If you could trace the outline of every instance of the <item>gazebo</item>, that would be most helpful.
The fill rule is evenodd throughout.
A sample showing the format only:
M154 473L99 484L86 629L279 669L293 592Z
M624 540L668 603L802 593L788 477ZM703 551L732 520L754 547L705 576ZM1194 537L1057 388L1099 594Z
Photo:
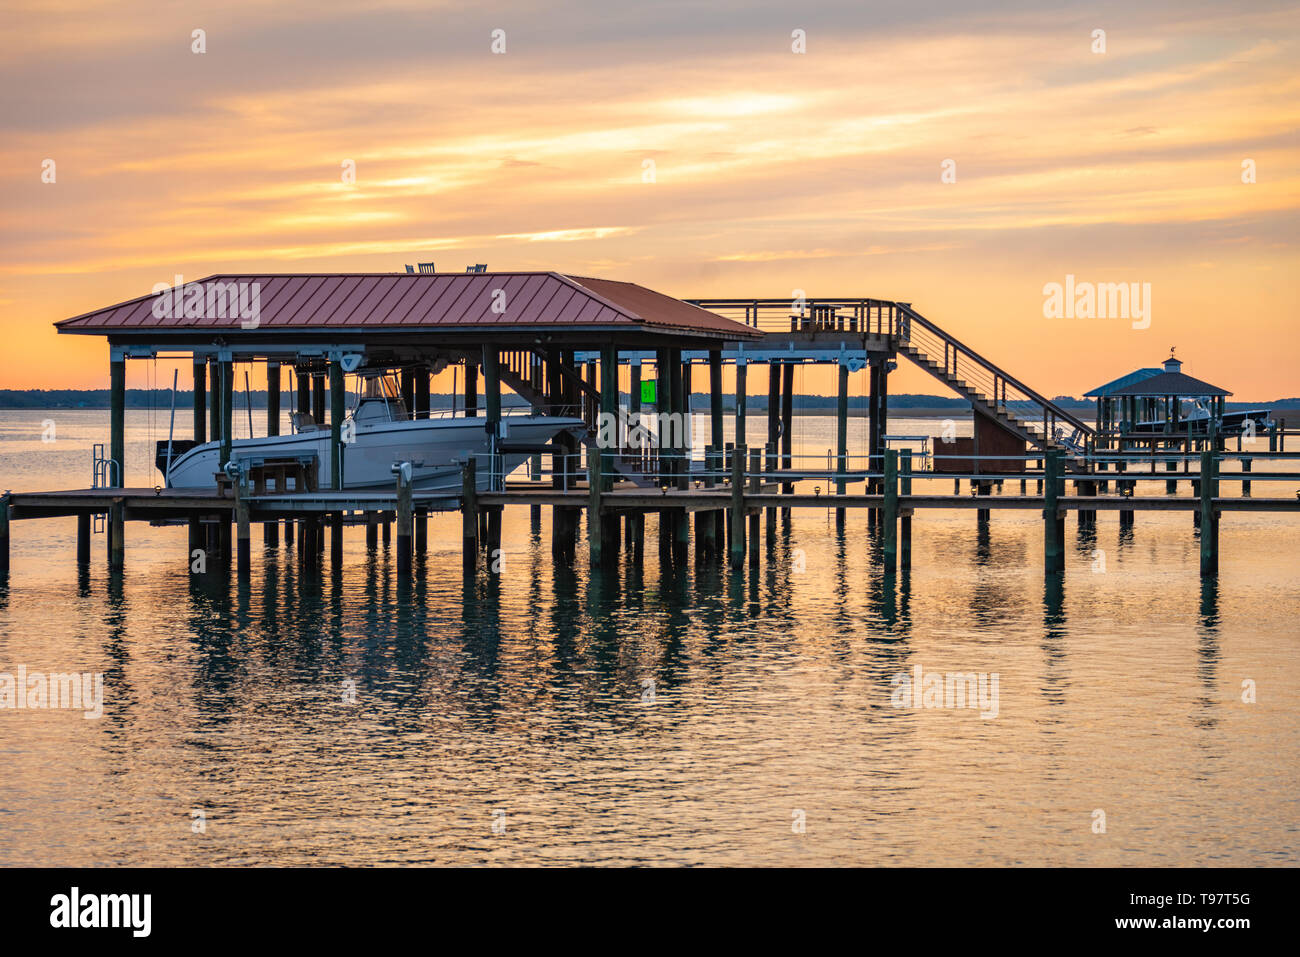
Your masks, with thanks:
M1233 393L1181 372L1182 363L1172 353L1159 368L1146 368L1137 370L1085 393L1085 397L1097 399L1097 435L1099 447L1119 448L1136 443L1182 442L1191 437L1222 436L1226 430L1240 427L1240 423L1225 423L1225 399Z

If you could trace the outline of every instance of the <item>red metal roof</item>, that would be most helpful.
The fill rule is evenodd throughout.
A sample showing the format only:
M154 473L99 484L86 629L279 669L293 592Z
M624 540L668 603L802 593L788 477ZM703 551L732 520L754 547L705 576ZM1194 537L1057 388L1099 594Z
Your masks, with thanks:
M563 327L641 327L647 330L746 339L758 337L758 331L708 311L631 283L570 277L556 273L512 272L506 273L451 274L360 273L332 274L215 275L185 285L185 289L198 285L241 283L259 286L259 330L358 330L433 329L540 326L558 330ZM153 314L158 295L153 294L54 323L60 333L110 334L152 330L193 331L241 328L240 316L195 315L191 317Z

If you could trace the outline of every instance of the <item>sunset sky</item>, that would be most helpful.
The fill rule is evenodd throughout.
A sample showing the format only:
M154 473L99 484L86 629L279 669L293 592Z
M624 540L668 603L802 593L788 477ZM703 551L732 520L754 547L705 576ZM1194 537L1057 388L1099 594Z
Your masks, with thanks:
M105 387L108 363L103 339L54 335L51 322L149 292L155 283L222 272L397 270L427 259L452 272L481 261L493 269L544 269L632 281L678 296L870 296L903 300L1045 394L1075 394L1178 350L1186 371L1253 401L1300 395L1298 228L1300 199L1300 10L1288 3L1088 3L992 2L823 3L550 1L537 3L333 2L123 4L6 2L0 94L0 243L0 388ZM1044 283L1078 281L1151 283L1152 324L1140 331L1124 320L1043 318ZM917 370L903 370L892 391L943 391ZM206 30L206 53L191 52L193 30ZM806 31L806 53L792 53L792 31ZM956 183L941 182L942 162L955 161ZM143 363L133 363L128 385L144 386ZM44 160L55 160L56 182L41 182ZM491 52L495 29L505 30L505 54ZM1257 183L1243 183L1243 160L1253 160ZM356 183L343 183L343 161L355 161ZM1096 29L1105 30L1105 53L1092 52Z

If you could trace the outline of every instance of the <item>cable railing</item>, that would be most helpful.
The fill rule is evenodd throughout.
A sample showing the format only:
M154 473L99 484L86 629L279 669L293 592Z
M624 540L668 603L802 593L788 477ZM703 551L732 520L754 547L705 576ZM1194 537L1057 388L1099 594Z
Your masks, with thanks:
M1082 453L1095 434L1092 427L1004 371L949 335L908 306L901 304L900 338L903 343L937 366L948 380L965 383L975 398L1015 419L1020 426L1043 442L1062 445L1077 453Z

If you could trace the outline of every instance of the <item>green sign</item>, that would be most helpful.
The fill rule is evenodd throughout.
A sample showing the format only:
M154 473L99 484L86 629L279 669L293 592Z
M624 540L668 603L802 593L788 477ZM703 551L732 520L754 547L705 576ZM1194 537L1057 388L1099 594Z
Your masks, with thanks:
M651 405L656 404L656 381L652 380L643 380L641 383L641 403L645 405Z

